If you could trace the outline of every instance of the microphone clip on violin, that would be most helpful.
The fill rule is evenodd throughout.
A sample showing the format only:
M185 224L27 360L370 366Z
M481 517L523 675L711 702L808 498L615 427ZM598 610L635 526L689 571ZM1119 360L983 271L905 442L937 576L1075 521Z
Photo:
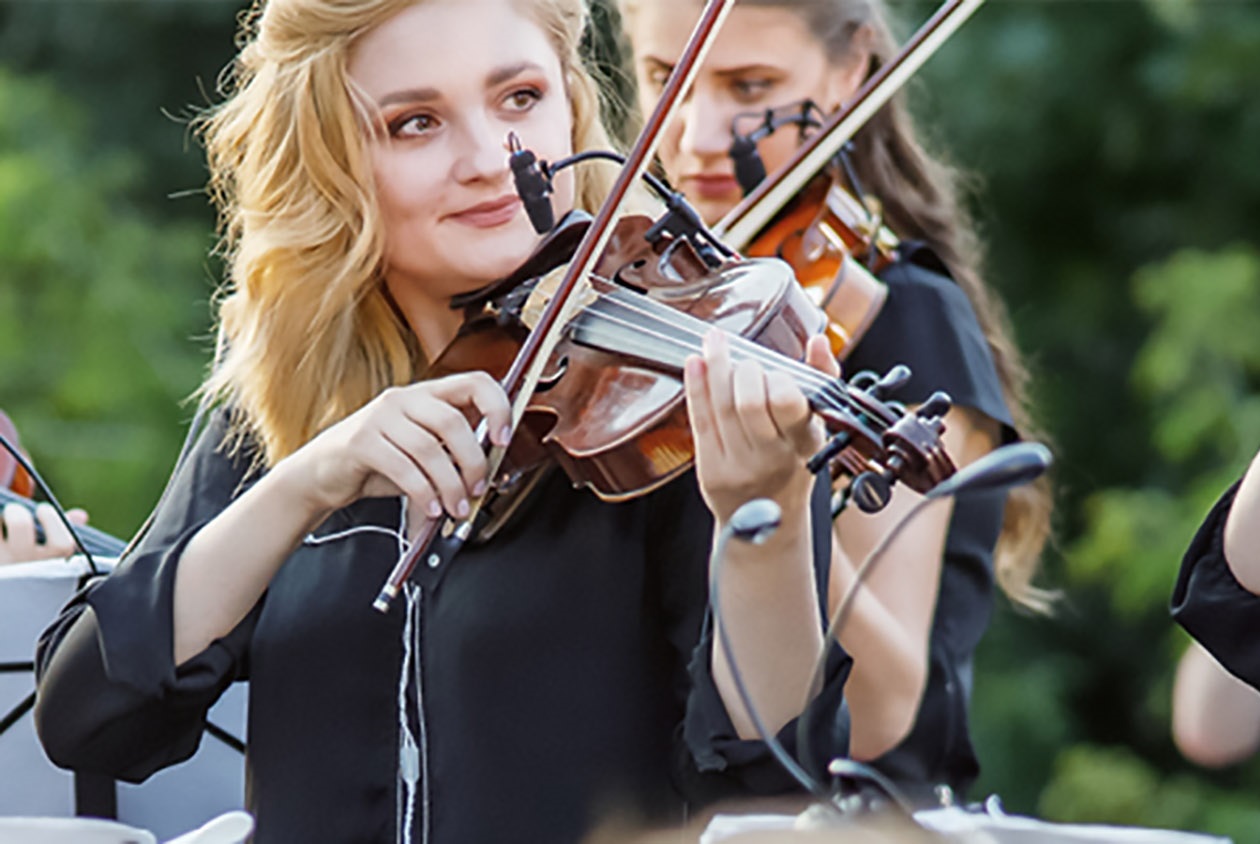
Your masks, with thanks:
M826 115L813 100L807 98L798 102L764 110L738 113L732 120L731 128L732 142L727 153L734 163L735 176L745 197L752 192L767 176L766 169L756 144L784 126L796 125L803 143L806 130L821 128ZM752 120L759 121L750 131L740 132L740 126Z

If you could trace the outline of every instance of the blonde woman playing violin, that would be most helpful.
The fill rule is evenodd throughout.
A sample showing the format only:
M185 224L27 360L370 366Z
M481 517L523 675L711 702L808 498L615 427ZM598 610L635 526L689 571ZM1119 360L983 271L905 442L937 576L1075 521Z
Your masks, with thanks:
M965 790L979 770L967 722L973 652L989 621L994 581L1021 605L1045 606L1046 595L1030 585L1049 527L1049 497L1044 485L935 503L901 534L860 592L839 640L855 662L846 690L853 757L872 762L917 796L930 800L935 784ZM856 134L848 157L862 187L882 204L887 225L904 240L896 261L881 273L889 298L844 365L850 373L868 369L881 373L900 362L912 367L913 380L895 397L913 406L939 388L953 396L944 442L956 462L964 465L1004 442L1033 433L1024 404L1025 375L997 299L979 277L978 243L958 202L950 172L921 149L904 106L895 99ZM711 224L721 220L744 196L731 156L732 130L768 109L818 118L839 109L896 50L881 0L744 0L734 9L710 53L678 121L669 129L659 154L665 172ZM694 0L621 0L642 107L651 107L701 6ZM856 566L915 501L915 493L898 488L889 507L876 517L848 510L836 521L830 589L832 606L849 587ZM786 163L811 127L788 124L756 143L764 168L770 174Z
M108 579L69 608L40 642L38 727L49 756L60 764L136 781L192 753L208 708L233 679L250 679L248 806L258 818L254 842L577 841L606 813L652 820L674 818L700 794L775 792L793 788L759 742L706 625L708 559L714 535L749 497L768 496L783 508L782 526L764 546L732 545L727 561L726 620L758 710L776 731L799 715L821 640L830 535L825 492L803 465L821 441L801 390L751 364L733 364L720 334L686 364L686 394L698 449L696 471L632 502L609 505L549 474L510 523L434 571L424 566L388 615L374 612L371 601L418 525L440 514L463 517L489 480L476 429L504 444L510 405L500 384L481 371L425 380L424 371L460 327L449 300L511 273L539 242L512 190L505 140L511 131L548 159L607 145L594 86L577 52L588 13L582 0L270 0L249 13L228 99L201 122L230 268L218 313L227 353L202 389L215 408L198 443L174 476L146 535ZM556 209L597 209L611 176L587 168L557 178ZM839 658L814 703L832 723L847 664ZM814 754L827 759L844 751L843 743L820 734ZM826 344L814 341L809 358L824 366Z

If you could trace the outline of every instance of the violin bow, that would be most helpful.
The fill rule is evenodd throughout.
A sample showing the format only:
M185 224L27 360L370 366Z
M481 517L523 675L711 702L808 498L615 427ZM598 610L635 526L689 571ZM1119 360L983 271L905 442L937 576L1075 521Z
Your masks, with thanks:
M599 212L581 240L557 290L543 310L534 329L529 334L502 383L512 403L511 431L516 432L554 349L560 341L564 329L580 305L579 289L597 264L613 232L613 225L631 188L641 178L655 154L663 128L674 118L706 55L735 0L708 0L683 52L667 80L660 97ZM448 515L428 519L405 554L400 559L372 606L385 613L422 555L430 568L437 568L468 540L489 493L470 501L470 514L455 524ZM488 477L497 478L508 448L495 445L487 453ZM478 432L484 445L488 440L483 423ZM441 547L436 546L440 536L444 541Z
M713 227L714 233L733 249L741 252L838 152L869 119L889 101L892 97L982 4L985 0L947 0L915 33L900 52L867 80L849 103L831 116L821 129L802 145L782 168L765 180Z

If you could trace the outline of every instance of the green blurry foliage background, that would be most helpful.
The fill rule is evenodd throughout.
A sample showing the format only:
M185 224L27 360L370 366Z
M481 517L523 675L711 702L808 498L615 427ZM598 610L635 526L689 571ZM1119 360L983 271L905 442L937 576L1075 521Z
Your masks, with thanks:
M977 664L973 721L985 773L971 797L999 793L1008 809L1048 818L1199 829L1253 841L1260 826L1260 766L1205 773L1180 759L1168 736L1170 677L1185 640L1168 619L1167 604L1181 553L1206 509L1260 445L1260 103L1260 3L1253 0L991 0L914 81L909 94L932 143L971 177L973 208L989 247L988 275L1005 300L1033 371L1037 409L1058 456L1056 546L1047 554L1042 582L1063 592L1054 617L1028 617L1002 602ZM200 150L187 131L187 116L214 99L215 79L232 52L236 0L0 0L0 403L16 421L34 458L64 502L86 506L98 526L125 537L136 529L159 495L193 409L187 398L203 375L210 351L210 301L219 272ZM920 0L891 0L909 25L933 8ZM612 37L596 42L610 63Z

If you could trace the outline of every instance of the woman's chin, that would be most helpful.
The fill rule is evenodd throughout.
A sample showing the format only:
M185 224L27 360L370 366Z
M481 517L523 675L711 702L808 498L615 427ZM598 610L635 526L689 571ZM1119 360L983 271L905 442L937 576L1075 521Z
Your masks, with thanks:
M471 273L491 281L507 276L521 266L537 247L541 239L522 215L510 225L490 230L470 232L468 238L460 238L465 241L462 251Z

